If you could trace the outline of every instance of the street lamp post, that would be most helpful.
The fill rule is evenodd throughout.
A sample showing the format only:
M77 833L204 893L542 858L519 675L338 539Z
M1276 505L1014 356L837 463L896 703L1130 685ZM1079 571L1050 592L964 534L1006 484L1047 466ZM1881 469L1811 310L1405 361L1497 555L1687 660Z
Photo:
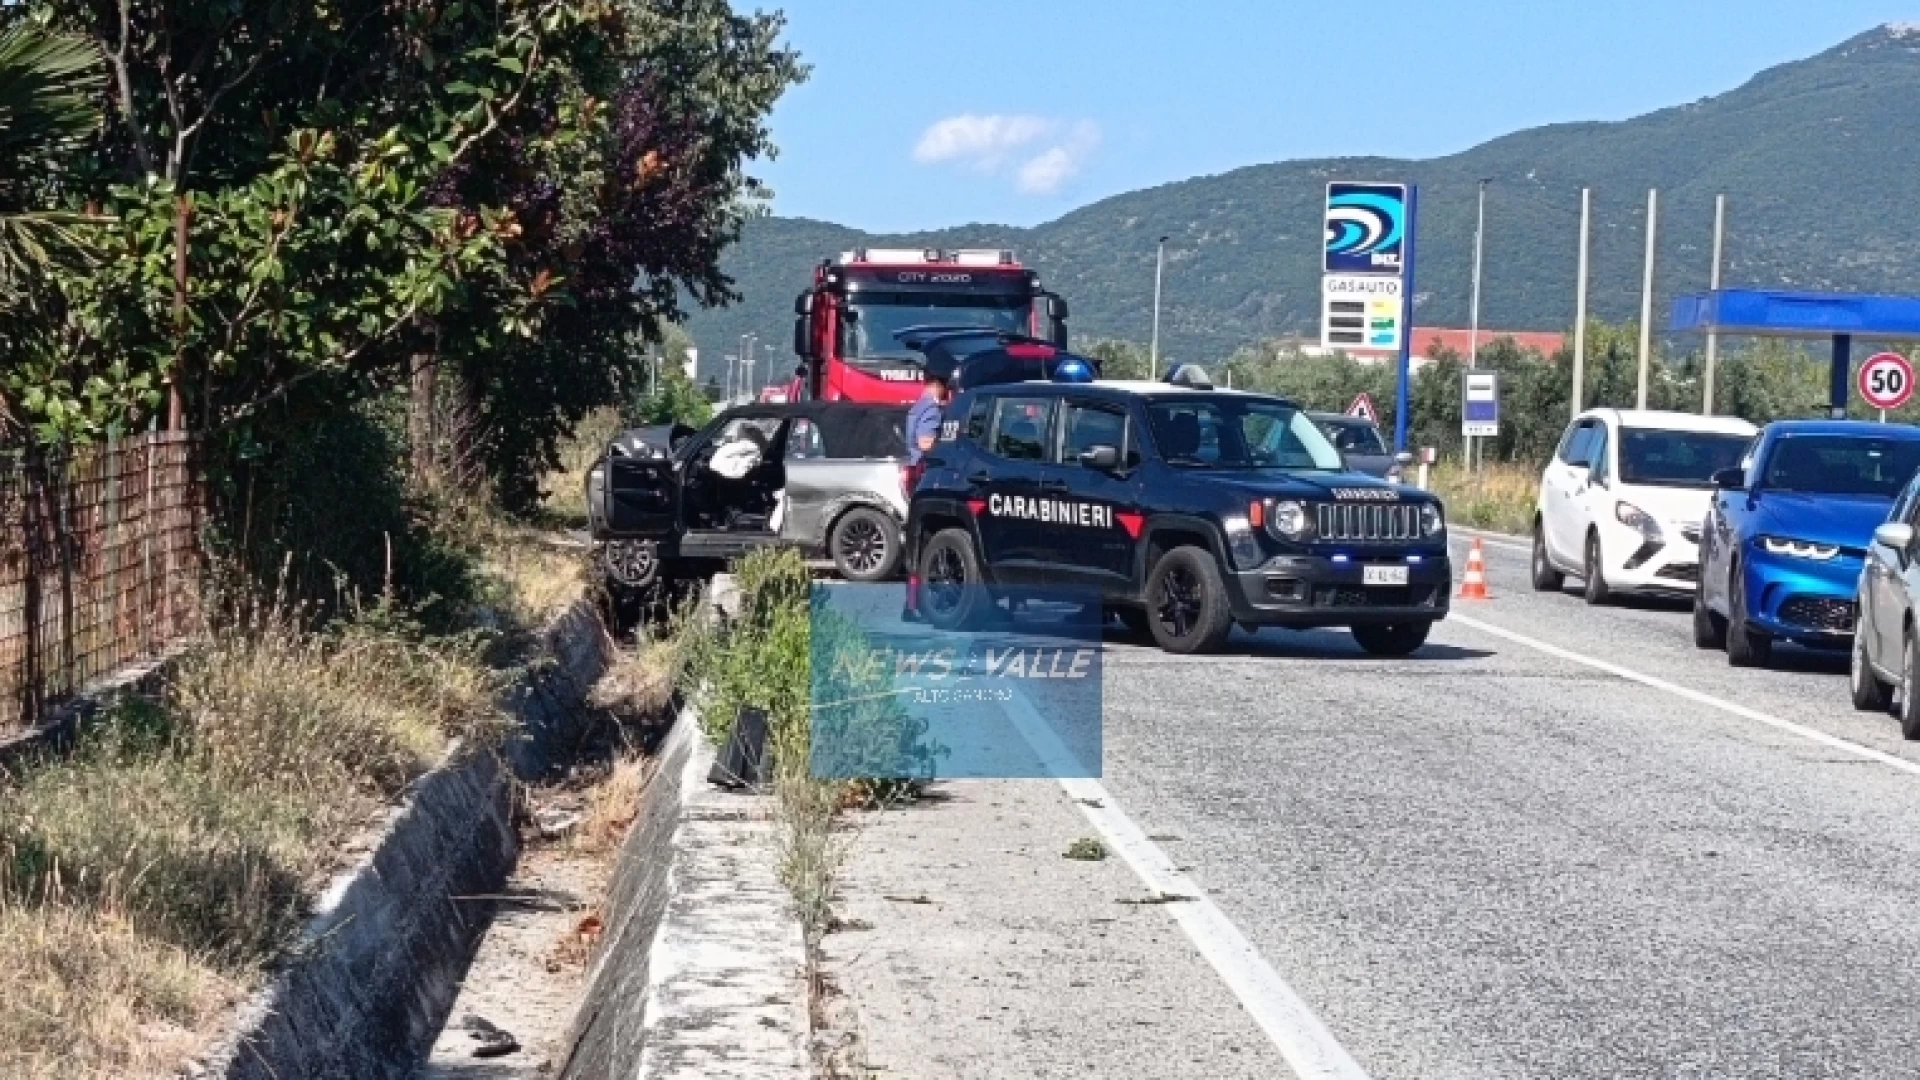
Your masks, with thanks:
M1159 236L1157 244L1156 267L1155 279L1149 377L1156 377L1159 369L1161 306L1165 247L1168 236Z
M1478 207L1473 260L1469 355L1469 369L1477 367L1477 355L1479 339L1479 324L1486 195L1489 179L1481 178L1478 183ZM1469 471L1473 470L1477 440L1467 436L1466 443L1467 464Z

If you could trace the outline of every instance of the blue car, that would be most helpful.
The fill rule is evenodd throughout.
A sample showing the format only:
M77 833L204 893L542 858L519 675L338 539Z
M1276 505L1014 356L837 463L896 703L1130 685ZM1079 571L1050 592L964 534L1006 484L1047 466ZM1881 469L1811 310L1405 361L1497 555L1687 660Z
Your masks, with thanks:
M1787 640L1813 648L1846 648L1851 642L1856 622L1856 589L1874 531L1920 464L1920 427L1855 421L1781 421L1764 426L1738 466L1718 473L1701 540L1701 580L1692 615L1695 643L1703 649L1725 648L1730 664L1743 668L1767 664L1774 641Z

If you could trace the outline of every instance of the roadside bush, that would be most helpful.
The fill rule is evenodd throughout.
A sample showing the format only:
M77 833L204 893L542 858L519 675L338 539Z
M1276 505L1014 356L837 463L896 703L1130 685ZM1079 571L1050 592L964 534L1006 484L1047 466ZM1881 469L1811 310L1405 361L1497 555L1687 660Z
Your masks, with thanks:
M692 622L684 636L689 676L706 736L718 744L728 736L734 718L742 708L760 708L768 714L779 835L780 872L810 936L825 932L834 878L845 852L832 827L835 814L845 806L891 802L912 795L917 781L824 778L813 776L813 740L821 734L813 693L816 664L831 663L830 677L823 680L835 702L831 732L837 751L851 747L852 759L836 752L838 760L886 762L929 760L936 749L924 743L924 730L890 693L891 680L857 626L829 612L816 619L811 609L811 578L803 559L793 550L752 554L738 563L734 574L741 594L739 615L724 629Z

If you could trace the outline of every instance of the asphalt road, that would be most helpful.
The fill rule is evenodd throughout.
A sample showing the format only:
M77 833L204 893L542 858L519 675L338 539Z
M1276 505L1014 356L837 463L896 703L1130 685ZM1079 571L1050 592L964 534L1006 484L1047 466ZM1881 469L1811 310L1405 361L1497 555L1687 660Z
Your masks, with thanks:
M1523 547L1488 544L1492 601L1460 605L1415 658L1369 659L1340 632L1237 635L1228 655L1193 661L1118 642L1107 656L1105 790L1213 902L1366 1073L1377 1080L1487 1080L1498 1077L1920 1077L1920 754L1902 742L1890 717L1854 713L1847 699L1845 657L1782 650L1777 671L1737 671L1692 645L1685 606L1634 602L1592 609L1572 592L1543 596L1528 589Z

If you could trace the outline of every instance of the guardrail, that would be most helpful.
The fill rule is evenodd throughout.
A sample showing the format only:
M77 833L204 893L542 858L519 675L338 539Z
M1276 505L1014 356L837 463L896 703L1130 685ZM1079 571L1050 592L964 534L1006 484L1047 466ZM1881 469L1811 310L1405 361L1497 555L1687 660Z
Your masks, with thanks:
M194 470L196 443L189 433L160 432L67 453L31 450L0 455L0 739L37 726L58 706L121 667L156 655L199 628L205 568L199 533L205 520L205 486Z

